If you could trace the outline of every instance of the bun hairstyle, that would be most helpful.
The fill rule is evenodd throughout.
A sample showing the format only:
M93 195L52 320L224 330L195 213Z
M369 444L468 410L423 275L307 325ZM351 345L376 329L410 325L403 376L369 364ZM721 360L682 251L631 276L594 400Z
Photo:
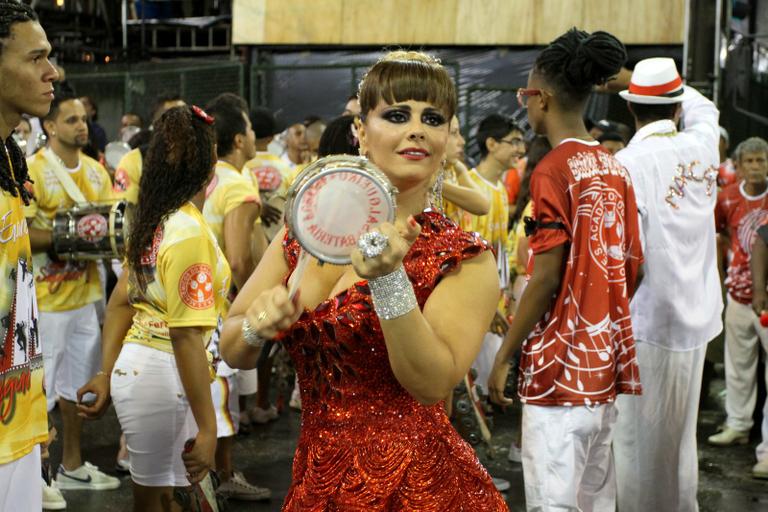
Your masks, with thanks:
M454 83L438 59L425 53L413 51L393 51L386 55L370 68L360 83L358 95L361 107L361 118L376 107L381 99L390 104L411 100L428 102L443 110L448 119L452 118L457 109L457 97Z
M627 60L627 54L624 45L615 37L607 32L597 31L592 34L573 28L555 40L540 53L534 66L534 72L540 75L555 90L559 103L582 103L588 96L593 86L604 84L618 73Z
M157 227L171 214L196 195L208 182L215 162L214 153L215 134L213 125L193 112L190 106L170 108L155 122L139 185L138 203L133 218L126 259L142 290L146 285L146 275L141 271L142 257L151 244Z

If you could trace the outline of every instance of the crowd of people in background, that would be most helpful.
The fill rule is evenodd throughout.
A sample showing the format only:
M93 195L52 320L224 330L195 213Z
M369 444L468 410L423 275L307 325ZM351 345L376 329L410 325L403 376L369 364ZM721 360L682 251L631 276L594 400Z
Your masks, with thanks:
M768 479L768 404L756 404L758 368L768 340L768 142L756 136L738 143L733 151L715 104L681 80L671 59L646 59L628 71L624 46L608 33L589 34L573 29L542 52L517 100L527 110L531 131L500 114L490 114L474 126L461 126L453 98L404 96L388 102L409 105L397 114L404 118L428 104L420 118L446 131L437 173L429 178L428 214L447 220L420 221L419 230L459 230L475 234L463 252L495 266L493 320L483 327L472 378L487 400L508 407L507 381L512 374L523 409L521 424L507 455L511 464L523 463L528 510L697 510L698 465L696 428L707 346L725 328L726 423L707 441L716 447L748 443L755 406L763 407L762 442L757 446L753 477ZM131 148L113 169L104 159L108 139L94 100L69 88L47 58L50 46L31 9L3 1L0 5L0 107L3 140L0 244L6 244L6 230L28 231L29 249L1 246L3 332L2 373L25 364L35 371L27 401L18 403L25 429L0 432L0 470L33 450L35 464L46 467L46 414L58 407L62 422L60 464L37 482L45 509L65 509L67 490L104 491L119 488L121 480L87 461L91 448L82 436L83 419L97 420L113 402L123 433L115 442L115 470L132 474L135 510L156 510L173 500L173 489L197 481L215 467L221 495L236 500L269 500L272 491L248 480L232 461L237 438L279 418L285 406L306 409L306 380L291 379L288 396L276 397L274 378L283 378L279 353L250 364L246 308L263 292L253 281L261 261L282 259L295 266L283 220L287 192L306 166L327 155L367 156L378 151L371 116L380 112L367 95L375 72L357 95L339 99L339 117L327 120L311 114L286 127L272 111L225 92L196 107L174 91L157 96L148 119L126 111L113 131ZM126 261L67 260L54 252L53 217L80 204L122 201L137 205ZM636 125L583 118L586 98L595 88L622 93ZM427 90L443 77L440 64L421 54L402 52L373 66L425 70L418 85ZM479 504L504 509L491 488L507 490L510 483L467 469ZM294 480L286 505L300 511L313 490ZM294 477L320 456L302 436ZM300 312L286 302L281 309L294 326ZM471 466L473 458L457 448L450 456ZM454 413L450 393L439 402L449 417ZM22 361L9 351L23 338ZM34 100L25 100L23 88L41 91ZM478 161L467 158L467 144L475 145ZM39 60L18 64L31 49ZM432 119L431 108L449 116ZM225 324L237 320L236 334Z

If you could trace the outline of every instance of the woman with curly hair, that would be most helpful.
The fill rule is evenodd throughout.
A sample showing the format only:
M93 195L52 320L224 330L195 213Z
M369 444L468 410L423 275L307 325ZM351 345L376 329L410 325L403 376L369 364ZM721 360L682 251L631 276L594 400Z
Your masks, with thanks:
M211 376L206 347L225 302L230 280L230 270L213 234L201 215L207 185L211 179L215 162L213 119L195 106L171 108L156 123L140 182L139 195L128 246L127 267L109 301L103 335L102 371L78 393L80 397L89 390L98 396L93 404L80 406L83 416L99 416L106 408L110 391L129 450L131 476L134 483L134 511L169 510L173 489L201 480L213 466L217 432L210 390ZM182 456L185 442L193 437L195 441L193 449Z
M321 265L311 259L301 277L294 273L300 246L286 233L274 240L233 305L221 335L222 356L231 366L253 368L264 340L275 339L284 345L296 365L302 404L302 428L294 460L292 483L283 506L284 511L335 510L398 511L413 510L457 511L461 510L504 511L508 508L470 446L459 437L444 412L442 401L466 374L477 353L498 301L498 280L490 247L476 235L465 232L439 212L424 211L431 183L445 155L450 121L456 110L456 89L446 70L433 57L417 52L392 52L370 68L360 86L361 115L356 121L361 151L384 172L398 190L396 223L379 224L377 237L387 236L388 244L380 254L353 252L351 266ZM285 285L298 277L300 296L291 301Z

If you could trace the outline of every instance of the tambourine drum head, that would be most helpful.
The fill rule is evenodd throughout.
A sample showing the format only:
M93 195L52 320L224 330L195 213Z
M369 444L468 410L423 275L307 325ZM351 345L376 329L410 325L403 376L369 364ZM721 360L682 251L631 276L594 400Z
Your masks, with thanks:
M306 180L297 191L291 214L292 224L291 231L305 250L322 261L338 264L348 264L359 237L380 223L393 221L395 213L391 187L383 178L354 167L347 168L337 167L322 171Z

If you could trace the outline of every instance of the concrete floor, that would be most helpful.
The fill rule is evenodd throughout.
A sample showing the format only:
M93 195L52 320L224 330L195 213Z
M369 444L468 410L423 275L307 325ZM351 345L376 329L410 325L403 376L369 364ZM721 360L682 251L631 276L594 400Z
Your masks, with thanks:
M755 440L748 446L715 449L705 444L706 437L715 431L724 418L721 405L701 411L699 425L700 475L699 502L701 512L749 512L768 511L768 482L751 478L750 469L754 461ZM273 499L266 503L230 502L228 510L232 512L245 511L262 512L279 510L290 482L291 462L299 428L299 412L285 411L278 421L256 429L250 436L237 438L234 454L236 465L251 482L273 489ZM481 458L492 475L510 480L512 488L505 494L512 512L524 510L523 478L521 464L507 462L506 455L517 425L518 411L495 416L494 447L499 454L490 461L481 450ZM119 427L113 409L105 417L97 422L87 423L84 430L84 453L85 459L113 474ZM132 502L130 478L123 476L123 484L119 490L99 492L65 491L69 511L82 512L130 511ZM713 384L714 403L720 403L722 381ZM61 447L56 443L51 449L53 463L58 465ZM60 430L58 414L54 411L54 422Z

